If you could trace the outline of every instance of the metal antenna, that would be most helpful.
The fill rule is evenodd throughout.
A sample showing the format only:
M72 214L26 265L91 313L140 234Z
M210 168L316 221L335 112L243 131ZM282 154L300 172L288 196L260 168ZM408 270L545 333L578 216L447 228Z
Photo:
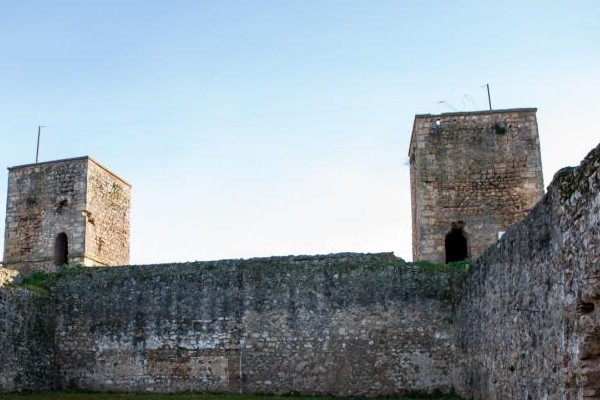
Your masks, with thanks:
M40 138L41 132L41 128L46 126L40 126L42 125L38 126L37 141L36 152L36 156L35 163L38 163L39 155Z
M491 102L490 91L489 84L486 84L481 87L485 86L487 89L488 101L489 105L489 109L491 112L492 108Z

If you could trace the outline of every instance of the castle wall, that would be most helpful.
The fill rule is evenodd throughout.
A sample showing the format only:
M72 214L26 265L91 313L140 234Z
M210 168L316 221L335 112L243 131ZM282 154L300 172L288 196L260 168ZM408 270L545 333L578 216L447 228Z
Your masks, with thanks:
M548 193L525 220L512 226L501 241L486 252L471 269L465 284L466 291L457 316L459 354L464 355L461 369L465 371L465 379L475 399L600 399L600 145L586 157L578 168L567 168L560 171L548 189Z
M445 237L450 231L452 222L463 221L471 260L482 254L487 247L496 241L498 232L505 231L508 226L524 217L543 194L543 184L537 124L535 115L536 109L513 109L481 112L466 112L435 115L416 115L410 146L411 197L413 228L413 259L445 263Z
M468 271L408 266L391 254L347 254L206 262L180 264L63 270L45 283L49 288L38 293L0 285L0 391L37 390L50 388L141 391L198 391L248 393L325 393L350 396L388 395L409 392L456 391L468 399L598 399L600 395L600 145L577 168L562 169L527 218L509 228L503 238L487 250ZM14 273L0 269L0 281L12 281Z
M54 329L53 310L51 304L46 297L27 290L3 287L0 281L0 392L27 390L48 390L53 388L53 369ZM0 270L0 275L5 271Z
M407 391L450 391L457 383L450 281L458 272L442 272L405 266L391 254L371 255L344 254L327 256L279 258L85 270L59 280L54 293L56 300L56 362L58 387L99 390L240 392L247 393L329 393L341 395L379 395L403 393Z

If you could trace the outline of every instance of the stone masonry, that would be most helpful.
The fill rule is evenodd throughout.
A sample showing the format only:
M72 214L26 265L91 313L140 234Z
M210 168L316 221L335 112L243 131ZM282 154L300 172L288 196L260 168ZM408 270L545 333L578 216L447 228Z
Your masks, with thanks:
M162 265L62 270L48 292L26 296L25 289L5 287L0 292L8 300L0 305L6 311L0 318L0 372L0 391L31 389L30 376L40 376L39 388L71 389L110 391L200 391L204 392L333 394L351 396L375 396L420 392L449 392L460 385L456 368L455 326L452 321L453 299L452 282L464 271L453 269L424 269L407 265L391 253L283 257ZM30 347L31 362L22 365L15 362L14 346L22 340L46 345ZM31 300L32 312L25 321L17 317L23 308L9 304L22 298ZM17 338L13 330L31 325L40 326L40 330L27 329ZM52 305L46 312L37 312L41 304ZM53 352L51 369L47 363L49 348ZM46 334L49 319L53 335Z
M129 225L130 185L89 157L71 159L26 165L9 168L4 257L5 267L26 272L34 269L55 270L59 264L80 263L86 265L123 265L129 262Z
M49 390L53 388L54 348L53 344L55 320L53 306L48 297L29 290L7 288L0 281L0 392L13 391L28 391ZM4 271L0 267L0 278Z
M409 152L410 161L413 234L413 259L446 263L449 249L454 245L444 239L451 233L462 234L455 229L462 231L467 246L460 253L465 255L449 261L466 258L475 259L490 245L495 243L499 234L524 217L543 194L543 183L539 143L535 108L473 112L450 113L438 115L416 115Z
M557 172L545 195L523 220L510 226L500 240L490 246L468 269L424 263L409 265L389 253L283 257L160 265L61 269L33 287L12 280L14 273L0 270L4 285L0 286L0 392L27 390L70 389L171 392L180 391L328 394L348 396L374 396L455 391L466 399L493 399L600 400L600 144L576 167Z
M456 318L461 369L465 374L465 396L483 400L506 399L600 399L600 145L576 168L566 168L557 173L545 196L536 206L525 220L510 227L503 238L483 254L471 268L466 278Z

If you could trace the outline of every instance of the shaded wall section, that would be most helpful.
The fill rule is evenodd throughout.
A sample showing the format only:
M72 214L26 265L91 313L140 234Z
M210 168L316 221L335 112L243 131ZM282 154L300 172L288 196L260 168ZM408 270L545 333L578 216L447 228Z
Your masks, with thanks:
M391 254L366 255L340 254L331 256L292 257L103 269L87 269L60 279L55 288L57 307L56 346L57 387L72 389L147 391L196 391L262 393L327 393L343 395L383 395L409 392L451 391L457 385L454 328L452 321L452 290L449 283L461 272L423 269L407 266Z
M27 390L45 390L53 388L53 381L54 325L52 303L47 296L38 294L27 290L4 287L0 284L0 392Z
M586 157L579 167L560 170L548 188L548 193L525 220L512 226L498 244L488 249L471 270L465 283L466 293L459 308L457 323L460 327L457 337L466 384L472 390L463 393L477 399L600 399L600 145Z

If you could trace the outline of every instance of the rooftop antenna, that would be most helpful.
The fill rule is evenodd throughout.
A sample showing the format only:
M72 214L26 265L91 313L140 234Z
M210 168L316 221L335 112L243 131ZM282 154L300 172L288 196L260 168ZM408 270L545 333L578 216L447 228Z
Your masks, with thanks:
M39 155L40 138L41 132L41 128L46 126L43 126L39 125L38 128L37 138L36 155L35 163L38 163Z
M485 84L485 85L482 86L482 88L485 86L487 88L487 92L489 108L490 112L492 110L491 99L490 95L490 91L489 84Z

